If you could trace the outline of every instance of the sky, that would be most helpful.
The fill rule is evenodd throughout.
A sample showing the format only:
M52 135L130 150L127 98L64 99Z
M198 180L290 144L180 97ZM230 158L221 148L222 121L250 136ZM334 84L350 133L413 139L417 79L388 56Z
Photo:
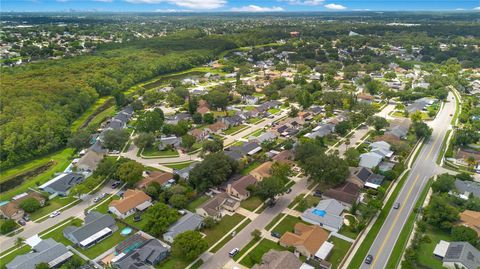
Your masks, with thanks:
M480 11L480 0L261 0L263 1L255 0L0 0L0 11L4 12L11 11L25 12L46 11L102 11L125 12L278 12L311 11L433 11L453 11L457 10L474 11Z

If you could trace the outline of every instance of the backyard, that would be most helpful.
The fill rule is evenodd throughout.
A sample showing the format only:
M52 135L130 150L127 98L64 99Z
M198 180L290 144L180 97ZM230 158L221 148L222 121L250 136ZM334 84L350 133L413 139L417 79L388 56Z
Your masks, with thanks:
M206 195L200 195L193 200L187 205L186 209L192 212L195 212L196 208L197 208L209 199L210 197Z
M333 236L328 240L335 245L328 259L327 260L332 264L332 268L338 268L339 265L346 255L351 245L351 243Z
M420 243L417 256L418 258L418 262L422 265L427 266L433 269L439 269L444 268L442 265L442 261L434 257L433 254L435 247L439 242L441 240L447 241L449 242L453 241L451 235L441 230L434 227L428 226L428 227L424 235L429 237L430 239L429 241L425 240L421 240Z

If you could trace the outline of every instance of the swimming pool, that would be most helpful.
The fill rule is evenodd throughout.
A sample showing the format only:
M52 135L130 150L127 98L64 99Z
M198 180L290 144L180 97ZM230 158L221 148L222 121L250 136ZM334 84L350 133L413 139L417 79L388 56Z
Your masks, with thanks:
M127 227L123 229L122 228L121 235L125 236L128 235L133 231L132 228L128 227Z
M326 212L325 210L314 209L312 212L314 214L321 217L325 216Z

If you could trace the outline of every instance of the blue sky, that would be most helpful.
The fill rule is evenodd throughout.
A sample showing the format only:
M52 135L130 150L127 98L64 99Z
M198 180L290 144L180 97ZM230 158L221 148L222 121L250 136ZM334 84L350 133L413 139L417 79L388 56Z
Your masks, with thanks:
M480 11L480 0L376 0L261 0L263 1L253 0L1 0L0 10L3 12L10 11L67 11L71 10L82 11L109 11L124 12L135 11L150 12L154 11L161 12L175 12L194 11L198 12L211 11L209 12L228 11L261 12L286 11L354 11L363 10L380 11L442 10L476 10Z

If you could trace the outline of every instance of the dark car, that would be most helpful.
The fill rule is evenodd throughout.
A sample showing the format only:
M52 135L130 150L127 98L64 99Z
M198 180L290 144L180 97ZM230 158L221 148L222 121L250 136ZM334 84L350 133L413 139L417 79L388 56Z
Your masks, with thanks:
M286 192L287 194L291 192L293 190L290 188L286 190Z
M371 264L373 260L373 256L371 255L367 255L366 259L365 260L366 265L367 264Z
M27 222L30 221L30 216L28 214L24 214L23 219L23 220Z
M26 224L26 223L23 219L19 219L21 220L18 220L18 222L21 226L25 226Z
M399 209L400 207L400 202L399 204L398 202L394 204L393 208L395 209Z
M116 188L122 183L120 181L116 181L112 184L112 188Z
M271 235L272 237L279 238L281 237L281 234L277 232L273 231L272 230Z
M142 220L141 215L137 215L139 214L135 215L134 216L133 221L136 222L138 222Z
M322 192L319 190L315 190L315 191L313 195L317 197L322 197Z

